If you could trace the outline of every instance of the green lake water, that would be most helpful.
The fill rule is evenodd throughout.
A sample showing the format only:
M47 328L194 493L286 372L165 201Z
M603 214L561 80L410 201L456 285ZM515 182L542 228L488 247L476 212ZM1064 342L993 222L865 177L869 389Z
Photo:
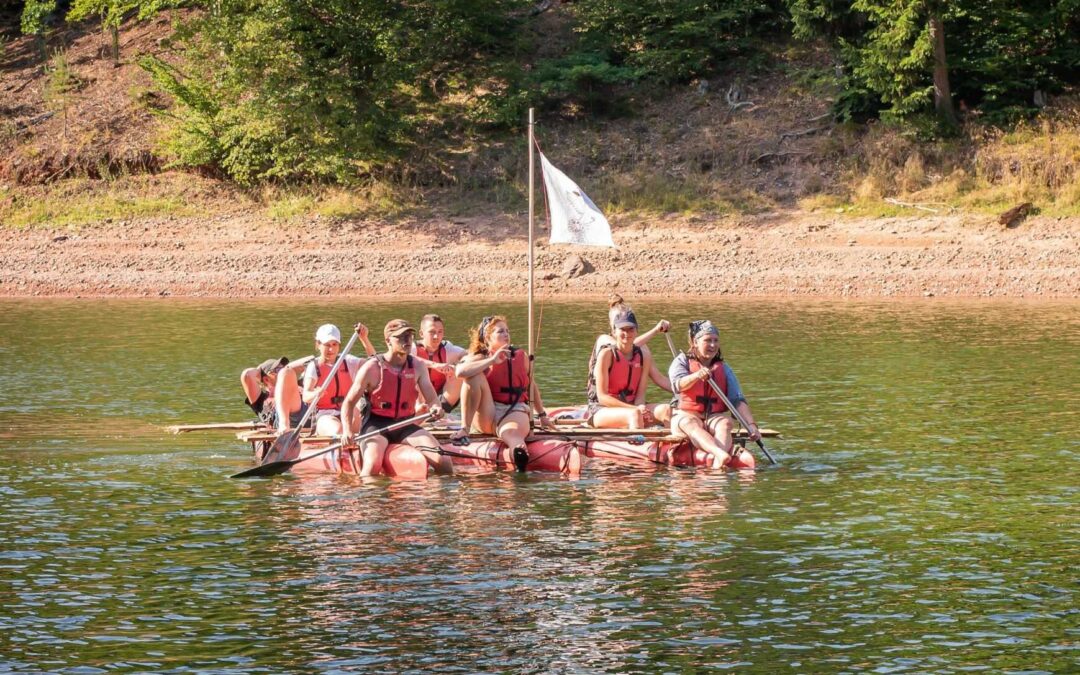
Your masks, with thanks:
M634 306L643 324L708 317L722 326L721 343L761 422L784 433L769 444L781 465L743 474L590 462L580 480L506 472L402 482L326 477L236 481L227 476L250 465L250 452L227 432L167 436L165 424L246 420L238 371L271 356L308 354L318 323L366 321L376 330L396 315L416 321L428 306L321 300L268 302L0 300L0 672L685 672L730 669L746 672L1078 672L1080 660L1080 303L871 303L714 300L690 309L652 302ZM543 309L537 370L547 404L581 402L589 347L607 321L604 303L548 304ZM517 342L525 339L524 304L439 303L449 338L461 345L467 324L494 310L508 313ZM670 361L661 339L652 344L662 368Z

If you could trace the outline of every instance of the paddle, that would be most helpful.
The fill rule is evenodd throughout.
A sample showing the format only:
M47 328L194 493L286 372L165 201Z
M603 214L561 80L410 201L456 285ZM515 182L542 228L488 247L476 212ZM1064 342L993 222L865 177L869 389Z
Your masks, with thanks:
M230 476L232 478L268 477L283 473L298 463L314 458L341 448L344 443L338 442L310 455L293 459L268 462ZM399 421L380 429L354 436L353 440L357 443L380 434L422 421L429 417L431 413L425 413Z
M187 433L185 432L208 430L237 430L256 429L265 425L261 422L257 421L251 421L247 422L225 423L198 424L188 425L174 425L166 427L166 430L174 434Z
M302 417L298 425L287 433L280 436L276 439L269 450L264 455L263 464L271 463L288 454L296 443L305 424L316 408L316 404L331 381L333 381L338 370L345 361L347 355L359 337L358 333L354 331L344 350L340 353L336 362Z
M716 395L720 398L743 428L749 433L749 426L735 407L710 375L707 381ZM759 437L755 442L772 465L778 464ZM665 332L665 337L673 357L676 358L678 354L675 349L669 332ZM675 383L671 384L675 389Z

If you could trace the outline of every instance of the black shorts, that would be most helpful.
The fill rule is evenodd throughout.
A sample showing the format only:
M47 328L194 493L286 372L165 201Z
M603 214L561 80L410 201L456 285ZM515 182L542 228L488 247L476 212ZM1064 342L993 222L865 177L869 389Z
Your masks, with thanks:
M390 444L400 443L413 434L423 430L423 428L415 424L410 424L397 429L386 431L381 430L401 420L372 414L368 418L363 427L361 433L366 434L375 431L381 431L382 436L386 438Z

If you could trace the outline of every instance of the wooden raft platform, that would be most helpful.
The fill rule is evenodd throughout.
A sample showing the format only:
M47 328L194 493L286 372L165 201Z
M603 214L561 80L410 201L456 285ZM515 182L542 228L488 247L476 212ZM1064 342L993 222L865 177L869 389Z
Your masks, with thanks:
M685 439L672 436L666 428L630 429L597 429L581 426L550 430L536 430L528 437L528 441L550 439L592 441L616 441L626 439L639 439L643 437L646 442L655 443L676 443ZM265 428L239 432L236 436L239 440L251 443L253 447L260 442L272 442L279 436L272 429ZM448 441L456 429L445 427L436 427L429 430L438 441ZM301 435L301 444L336 442L338 438L309 435ZM486 434L469 434L471 441L494 441L496 437ZM780 437L779 432L771 429L760 429L763 437ZM748 436L745 429L737 429L734 434L735 440L746 440Z

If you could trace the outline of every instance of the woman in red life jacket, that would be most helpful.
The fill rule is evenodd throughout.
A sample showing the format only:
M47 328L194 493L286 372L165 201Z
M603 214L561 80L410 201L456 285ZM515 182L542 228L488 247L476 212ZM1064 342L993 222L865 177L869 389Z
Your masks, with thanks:
M414 329L406 320L396 319L385 324L384 336L388 351L369 359L360 369L343 402L342 415L342 427L343 449L354 451L358 448L352 439L358 430L362 433L382 432L361 442L360 451L362 462L360 469L360 476L378 475L382 472L385 453L390 443L404 443L419 448L431 466L439 473L453 473L450 457L438 454L439 442L425 429L415 424L410 424L398 429L385 429L400 420L415 416L417 400L420 396L431 410L434 419L441 417L443 412L429 377L427 368L412 356ZM362 397L367 399L367 416L361 428L358 422L357 405Z
M588 367L587 397L589 402L593 402L593 391L595 387L594 373L597 359L603 348L616 344L614 321L617 316L627 313L632 313L632 309L619 294L613 294L609 299L609 326L610 332L599 335L595 340ZM644 349L650 340L659 333L666 333L670 326L669 321L661 320L651 329L643 333L639 333L634 339L634 345ZM667 377L656 365L654 360L647 372L649 379L666 391L671 391L671 386Z
M461 380L455 375L455 366L467 352L444 338L444 325L441 317L435 314L428 314L421 318L419 338L414 348L414 356L427 365L430 378L433 386L440 397L440 402L445 412L450 412L458 404L461 390ZM426 406L419 401L418 412L426 411Z
M595 428L643 428L657 423L668 424L671 418L671 407L667 403L647 404L645 398L648 374L656 368L649 347L634 344L639 330L634 312L627 308L612 316L612 341L598 348L590 378L588 392L588 412L590 423ZM663 387L671 390L667 378L661 375Z
M540 425L549 428L551 424L542 402L539 389L532 375L532 360L525 351L511 345L509 328L503 316L488 316L483 319L478 328L472 330L469 352L458 364L455 374L463 380L461 397L462 415L462 428L454 437L455 441L464 440L469 432L495 435L513 451L514 463L519 470L524 470L529 458L525 441L531 430L530 406L537 415Z
M673 435L689 439L694 446L712 455L714 469L726 465L732 468L754 468L754 457L744 449L733 450L732 421L725 404L708 382L710 378L727 397L750 426L749 432L752 440L761 438L752 413L733 371L724 361L720 351L718 329L708 320L691 322L689 332L689 354L678 354L669 367L669 378L676 394L671 425Z
M352 354L345 355L345 362L338 370L316 400L316 396L339 358L341 333L333 323L320 326L315 335L317 356L308 366L305 372L301 397L304 405L317 407L314 414L315 434L322 436L335 436L341 433L342 427L340 420L343 400L364 360ZM369 355L376 352L368 337L368 329L362 324L357 324L356 330Z

